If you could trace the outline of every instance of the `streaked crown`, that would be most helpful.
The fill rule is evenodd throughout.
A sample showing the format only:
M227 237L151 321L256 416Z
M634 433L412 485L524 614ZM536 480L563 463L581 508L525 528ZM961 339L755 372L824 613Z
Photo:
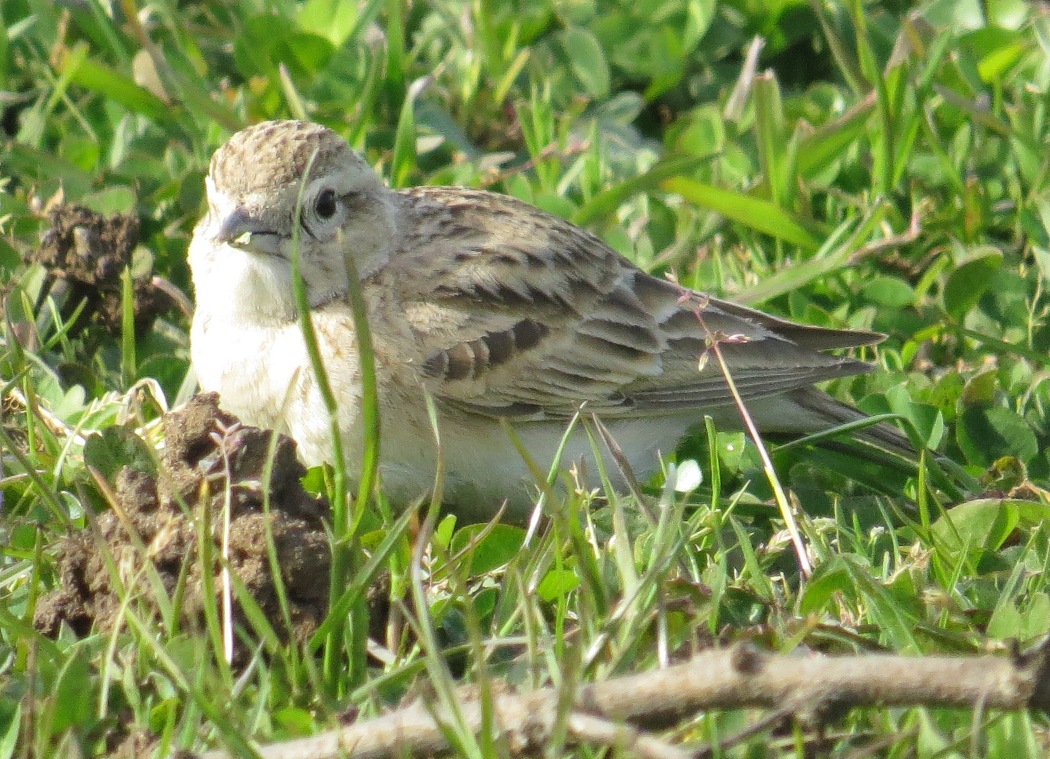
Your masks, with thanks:
M239 131L213 155L210 166L210 175L216 186L234 197L243 197L253 193L300 183L313 156L310 179L329 174L338 167L344 168L355 163L370 173L372 169L354 152L343 138L333 131L320 125L303 121L283 120L264 122Z

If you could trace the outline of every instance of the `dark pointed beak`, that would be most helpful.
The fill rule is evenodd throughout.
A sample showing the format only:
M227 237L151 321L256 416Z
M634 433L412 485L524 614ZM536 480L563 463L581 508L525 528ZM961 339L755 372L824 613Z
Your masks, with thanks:
M235 244L239 242L246 243L250 240L250 236L260 234L273 236L274 232L257 219L253 218L245 209L239 207L220 220L219 226L214 238L220 243ZM248 238L243 237L247 234Z

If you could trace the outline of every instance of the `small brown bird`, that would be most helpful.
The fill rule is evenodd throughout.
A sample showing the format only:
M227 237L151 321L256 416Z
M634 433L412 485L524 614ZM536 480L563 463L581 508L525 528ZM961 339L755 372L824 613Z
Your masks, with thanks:
M323 126L299 121L273 121L239 131L213 156L207 181L208 213L196 227L189 251L197 302L192 328L192 359L201 388L220 393L223 406L250 424L281 429L297 440L308 465L331 460L330 426L297 319L292 276L293 234L298 238L303 278L324 364L339 405L339 419L350 475L359 476L363 435L358 343L347 300L349 259L360 277L374 344L382 430L381 476L384 490L394 502L407 502L432 488L438 457L423 390L436 401L445 468L445 501L474 516L493 515L506 500L514 519L527 515L536 483L499 420L509 420L539 467L550 467L573 415L582 408L606 425L640 478L655 472L659 452L671 454L682 435L709 414L721 428L740 427L740 417L718 361L697 362L716 338L734 383L761 431L806 434L865 417L812 386L813 382L870 371L868 363L821 352L870 344L881 339L876 333L803 326L680 287L644 273L593 234L509 196L448 186L391 191L341 137ZM592 446L581 429L569 435L561 460L595 474ZM880 445L906 449L907 439L887 426L876 426L860 433Z

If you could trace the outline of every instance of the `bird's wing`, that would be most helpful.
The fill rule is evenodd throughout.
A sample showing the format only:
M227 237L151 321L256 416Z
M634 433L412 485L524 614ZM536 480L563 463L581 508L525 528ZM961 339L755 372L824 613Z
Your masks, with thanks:
M870 365L853 359L825 355L819 350L863 345L879 341L876 333L806 327L700 294L647 275L590 233L508 196L453 188L419 188L402 193L407 224L385 273L419 339L418 361L424 382L436 398L478 414L524 418L564 417L581 407L606 416L672 413L688 408L713 408L733 402L721 366L709 347L716 340L733 381L744 401L781 394L822 380L864 372Z

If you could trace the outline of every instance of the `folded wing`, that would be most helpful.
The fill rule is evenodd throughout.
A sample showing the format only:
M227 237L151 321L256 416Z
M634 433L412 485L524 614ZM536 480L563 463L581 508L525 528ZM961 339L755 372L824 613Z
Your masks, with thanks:
M691 408L699 413L733 403L723 372L710 347L716 341L734 383L745 401L788 393L819 381L868 371L870 365L850 358L825 355L821 350L854 347L877 342L882 336L868 332L807 327L709 297L647 275L588 232L506 196L451 188L419 188L405 192L406 212L415 215L391 269L410 319L428 324L419 364L425 383L437 399L481 415L540 419L572 415L584 402L589 411L605 416L675 414ZM400 267L432 272L431 277L397 277Z

